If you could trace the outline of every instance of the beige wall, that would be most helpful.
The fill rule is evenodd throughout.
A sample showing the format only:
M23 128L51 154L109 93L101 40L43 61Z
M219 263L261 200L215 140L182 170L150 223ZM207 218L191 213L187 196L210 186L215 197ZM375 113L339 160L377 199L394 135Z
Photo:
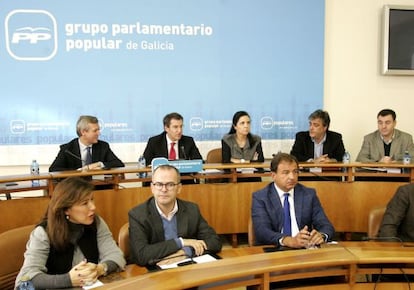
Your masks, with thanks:
M397 128L414 135L413 122L414 88L414 76L385 76L380 74L382 55L381 57L382 9L385 4L414 5L414 1L406 0L326 0L325 39L324 107L331 115L331 129L342 133L346 148L351 152L351 159L355 160L360 148L364 135L376 129L376 115L382 108L393 108L397 114Z

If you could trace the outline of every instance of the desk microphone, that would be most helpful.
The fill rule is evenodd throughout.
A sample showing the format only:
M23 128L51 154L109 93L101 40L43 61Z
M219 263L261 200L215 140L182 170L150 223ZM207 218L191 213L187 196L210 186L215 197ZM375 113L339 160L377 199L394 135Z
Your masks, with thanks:
M395 236L391 237L372 237L364 236L366 237L362 237L362 241L396 241L400 243L403 248L404 245L404 241L400 238Z
M163 261L176 258L180 257L184 257L188 258L189 256L185 254L180 255L172 256L162 258L154 259L150 259L148 263L150 266L151 264L151 266L156 264L162 261Z
M188 159L186 155L184 146L180 146L180 150L182 154L184 159L187 160Z
M64 151L64 152L77 159L83 162L83 160L78 156L73 153L67 149Z

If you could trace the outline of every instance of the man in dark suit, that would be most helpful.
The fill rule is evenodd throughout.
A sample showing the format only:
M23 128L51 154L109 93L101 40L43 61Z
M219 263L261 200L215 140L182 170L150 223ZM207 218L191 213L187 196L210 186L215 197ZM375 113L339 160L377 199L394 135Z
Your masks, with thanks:
M78 137L65 144L61 145L59 153L49 168L49 172L56 171L75 170L81 168L84 170L92 170L104 168L124 167L124 163L112 152L108 143L100 140L98 140L100 133L100 129L98 119L93 116L84 115L79 117L76 127ZM90 160L88 156L88 150L92 156Z
M333 131L329 131L330 119L328 112L321 110L317 110L309 115L309 131L298 132L296 135L295 141L291 151L291 154L297 158L299 162L313 162L317 163L342 161L345 150L341 134Z
M396 237L408 242L414 242L414 184L408 184L399 187L393 197L389 202L383 218L379 233L379 237ZM390 239L390 241L396 241L394 240Z
M253 193L252 206L252 220L257 244L271 244L279 246L286 246L292 248L306 248L321 244L331 239L334 234L334 228L326 216L314 189L306 187L298 183L298 176L299 172L297 159L293 156L285 153L277 153L271 162L271 176L274 181L262 189ZM290 221L286 219L284 209L290 217Z
M146 160L147 164L151 164L152 159L159 157L164 157L170 160L183 159L193 160L194 159L203 159L192 137L183 135L183 117L178 113L174 112L166 115L163 120L164 132L156 136L149 138L147 145L144 151L144 156ZM174 154L171 153L173 149Z
M177 196L180 192L182 187L178 170L174 167L170 165L161 165L154 170L152 177L151 189L153 196L147 201L129 211L129 229L130 241L131 261L139 265L158 265L167 264L179 261L187 257L199 256L208 250L212 254L220 251L222 246L221 241L214 229L210 227L202 216L197 205L191 202L178 199Z
M399 239L404 242L414 242L414 184L407 184L399 187L396 192L387 205L379 231L379 237L384 240L382 241L395 242ZM373 276L373 281L390 282L405 282L414 280L414 275L398 274L381 274Z

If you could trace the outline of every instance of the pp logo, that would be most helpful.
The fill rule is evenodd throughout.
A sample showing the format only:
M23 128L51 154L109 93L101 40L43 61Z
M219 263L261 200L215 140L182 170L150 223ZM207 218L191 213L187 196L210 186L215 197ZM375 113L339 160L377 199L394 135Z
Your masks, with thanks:
M190 129L193 131L199 131L203 129L203 122L202 118L196 117L190 119Z
M25 133L25 122L22 120L11 120L10 123L10 130L12 134L20 134Z
M261 118L261 128L264 130L269 130L273 128L273 119L270 117L266 116Z
M14 10L8 13L5 19L5 25L6 47L10 56L17 60L30 61L45 61L49 60L55 56L57 52L57 26L55 17L47 11L43 10Z

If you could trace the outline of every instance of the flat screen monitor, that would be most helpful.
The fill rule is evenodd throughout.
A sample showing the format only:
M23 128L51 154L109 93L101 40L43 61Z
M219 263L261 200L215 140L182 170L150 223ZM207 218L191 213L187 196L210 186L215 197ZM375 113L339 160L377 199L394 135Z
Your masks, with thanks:
M383 25L383 68L382 73L389 75L414 75L414 6L387 5L384 6Z

